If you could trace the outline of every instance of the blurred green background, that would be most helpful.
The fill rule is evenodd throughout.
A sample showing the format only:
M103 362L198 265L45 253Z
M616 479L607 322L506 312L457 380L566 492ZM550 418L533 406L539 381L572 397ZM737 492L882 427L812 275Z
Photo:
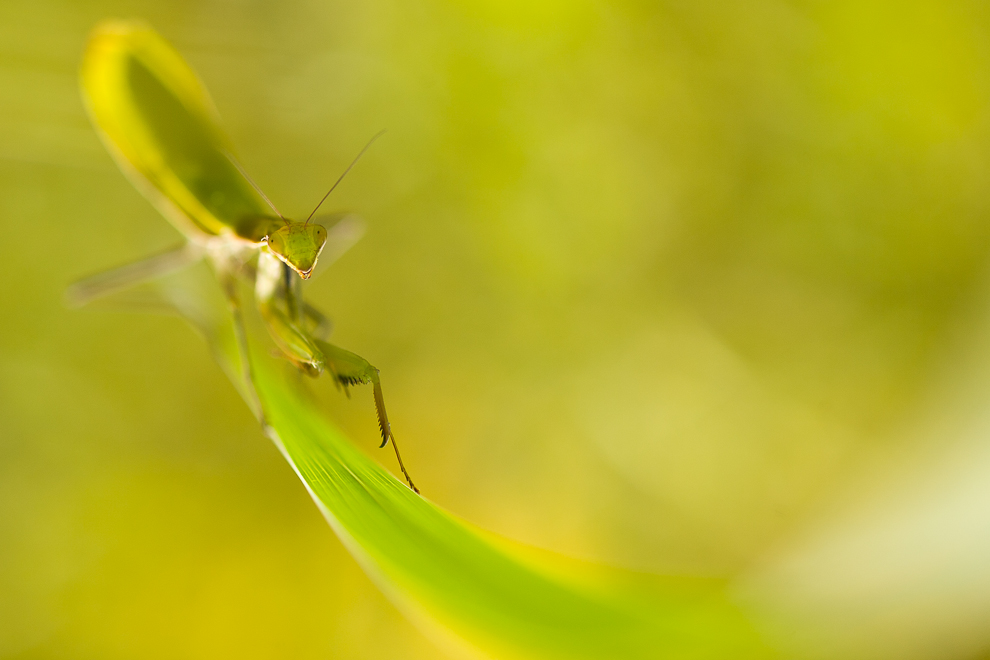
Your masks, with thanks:
M286 214L303 217L372 134L389 129L328 201L328 210L356 210L369 225L366 237L306 292L336 322L335 341L377 364L407 464L426 496L487 529L564 553L652 572L731 576L771 637L797 657L984 657L990 647L990 149L990 9L978 2L641 2L451 0L338 2L5 0L0 6L0 636L3 658L446 658L394 609L347 554L193 332L178 319L116 310L66 310L61 294L76 279L174 245L180 237L126 181L96 138L79 99L76 73L87 32L104 17L145 18L180 50L209 87L244 165ZM315 386L330 413L369 453L393 469L391 452L378 452L370 392L348 401L325 382Z

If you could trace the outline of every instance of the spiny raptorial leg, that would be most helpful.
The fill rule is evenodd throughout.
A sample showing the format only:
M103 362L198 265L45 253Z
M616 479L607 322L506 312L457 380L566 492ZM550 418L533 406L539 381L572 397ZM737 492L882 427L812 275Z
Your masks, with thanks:
M347 392L350 386L361 384L372 384L375 404L382 441L380 448L384 448L390 439L401 470L411 489L415 492L419 492L404 465L392 432L385 407L378 370L364 359L355 354L323 341L315 340L324 355L326 367L332 374L337 384Z

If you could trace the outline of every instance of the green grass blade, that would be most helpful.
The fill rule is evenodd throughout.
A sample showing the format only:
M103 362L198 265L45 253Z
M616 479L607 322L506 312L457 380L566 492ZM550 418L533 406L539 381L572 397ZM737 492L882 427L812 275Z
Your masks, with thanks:
M261 368L257 384L277 443L340 538L386 593L415 620L429 621L495 657L569 658L755 658L771 656L743 614L727 597L722 583L715 580L650 576L590 566L520 548L471 526L416 494L363 454L273 371Z

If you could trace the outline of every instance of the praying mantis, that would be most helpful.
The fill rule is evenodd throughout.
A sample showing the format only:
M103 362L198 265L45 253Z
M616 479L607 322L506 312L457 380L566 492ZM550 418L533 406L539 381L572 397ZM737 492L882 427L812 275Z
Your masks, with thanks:
M203 84L181 55L161 36L145 24L132 21L106 21L95 28L88 41L81 69L82 94L93 125L124 174L187 239L181 247L76 283L69 291L70 300L77 305L206 259L216 275L231 312L242 372L251 405L263 428L267 423L254 383L239 283L251 284L258 312L280 353L302 373L315 378L327 371L341 388L371 383L383 447L391 441L401 470L412 490L419 492L405 469L386 413L378 370L362 357L327 342L324 336L328 323L324 316L301 297L301 281L310 278L325 247L335 238L326 227L311 221L317 210L381 132L367 144L303 223L284 217L233 156L217 112ZM345 243L353 229L342 222L330 229Z

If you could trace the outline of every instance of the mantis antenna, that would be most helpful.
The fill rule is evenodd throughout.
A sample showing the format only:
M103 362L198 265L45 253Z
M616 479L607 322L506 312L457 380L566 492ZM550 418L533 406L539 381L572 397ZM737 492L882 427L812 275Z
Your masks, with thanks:
M278 217L287 223L289 222L279 211L268 197L254 181L236 159L232 155L229 151L224 150L224 154L228 159L238 170L241 174L272 209Z
M343 173L324 196L311 213L303 225L308 225L308 223L325 200L368 149L378 138L386 132L384 129L372 137Z

